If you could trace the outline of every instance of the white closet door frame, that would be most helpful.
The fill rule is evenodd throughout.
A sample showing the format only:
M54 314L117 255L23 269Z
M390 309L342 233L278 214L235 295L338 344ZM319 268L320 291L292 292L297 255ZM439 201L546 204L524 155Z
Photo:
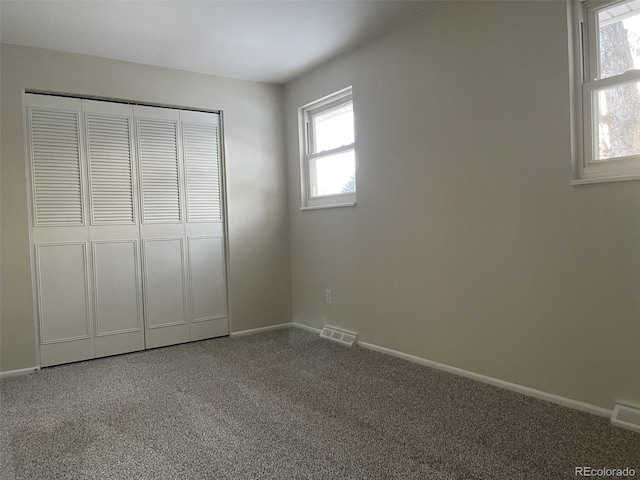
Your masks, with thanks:
M231 334L233 330L231 279L230 267L231 263L230 256L228 210L226 162L226 155L224 125L224 114L221 110L218 115L219 154L220 172L220 182L222 209L222 224L221 228L223 237L226 291L227 311L227 334Z
M33 228L34 228L32 175L31 166L30 130L29 123L29 107L32 102L33 94L29 94L24 90L22 91L23 133L23 144L27 191L28 229L30 278L32 291L32 306L33 316L35 353L36 361L34 367L36 371L40 369L41 365L39 316L38 313L38 302L36 272L34 239Z

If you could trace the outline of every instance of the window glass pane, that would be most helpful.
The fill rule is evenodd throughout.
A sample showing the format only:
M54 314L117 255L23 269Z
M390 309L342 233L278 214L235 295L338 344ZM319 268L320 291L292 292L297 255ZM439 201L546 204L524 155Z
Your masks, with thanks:
M319 157L312 160L310 165L311 181L311 197L330 195L345 193L352 193L356 191L355 176L355 154L354 150L349 150L338 154Z
M314 139L315 141L313 152L320 152L336 148L345 145L349 145L354 143L354 127L353 102L348 102L334 109L328 110L313 116Z
M640 81L605 88L594 93L594 111L596 132L594 136L595 158L599 160L605 160L620 157L640 154Z
M620 3L598 12L600 63L600 78L605 78L623 73L632 69L640 69L640 0L632 0Z

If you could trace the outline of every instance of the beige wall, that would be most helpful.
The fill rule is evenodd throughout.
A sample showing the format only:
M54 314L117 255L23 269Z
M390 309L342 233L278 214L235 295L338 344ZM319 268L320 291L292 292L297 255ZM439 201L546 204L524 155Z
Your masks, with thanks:
M611 409L617 399L640 403L640 181L571 187L568 56L565 2L447 2L387 37L328 64L285 87L288 144L294 320L316 327L327 323L358 331L361 340L507 381ZM301 212L296 107L352 84L354 89L358 164L357 207ZM333 288L333 306L324 305L324 288Z
M116 98L224 111L228 192L232 330L237 331L285 322L291 319L291 286L284 129L282 113L283 90L281 86L268 85L47 50L2 45L1 56L1 265L2 316L0 325L1 345L0 367L3 371L32 367L36 363L29 257L23 125L22 89L32 89Z

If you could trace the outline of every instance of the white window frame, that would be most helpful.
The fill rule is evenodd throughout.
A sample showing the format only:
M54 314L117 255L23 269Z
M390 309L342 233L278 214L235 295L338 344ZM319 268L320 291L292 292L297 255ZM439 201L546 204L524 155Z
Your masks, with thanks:
M303 106L299 108L300 167L301 177L301 195L302 205L301 210L354 206L356 202L356 192L319 196L311 196L311 178L313 173L311 167L311 160L352 150L356 152L355 139L354 143L321 152L312 152L313 138L314 133L312 120L314 116L347 103L353 103L352 87L350 86L339 91ZM356 156L356 173L357 171L357 154Z
M581 184L640 179L640 155L636 155L604 160L595 160L595 141L593 137L596 130L596 118L593 114L593 101L594 93L605 88L634 81L640 81L640 70L632 70L620 75L599 79L599 70L598 39L599 33L597 12L626 0L573 0L568 2L569 10L572 62L572 89L573 171L573 185Z

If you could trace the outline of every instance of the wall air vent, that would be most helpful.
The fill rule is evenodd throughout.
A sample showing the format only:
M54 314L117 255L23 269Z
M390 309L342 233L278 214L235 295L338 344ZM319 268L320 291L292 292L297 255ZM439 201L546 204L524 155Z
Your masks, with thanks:
M640 432L640 409L617 403L615 406L611 419L612 424L620 427Z
M327 339L349 346L353 346L356 342L357 337L357 333L347 331L335 328L335 327L326 326L321 330L320 337Z

